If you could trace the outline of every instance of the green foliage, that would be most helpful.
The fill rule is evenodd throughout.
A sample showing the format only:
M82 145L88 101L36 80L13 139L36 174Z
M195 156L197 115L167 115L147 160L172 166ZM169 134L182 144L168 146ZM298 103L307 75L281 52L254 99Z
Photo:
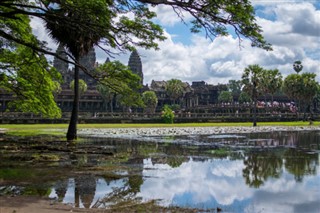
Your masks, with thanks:
M177 100L177 99L182 97L184 93L184 85L182 81L178 79L171 79L166 82L166 87L165 89L167 94L173 101Z
M261 74L261 81L260 85L259 85L264 94L271 94L272 96L281 89L282 85L282 76L278 69L273 69L275 70L263 70Z
M172 109L174 111L179 111L181 108L182 107L178 104L173 104L169 106L171 110Z
M220 103L224 103L222 102L226 103L230 103L233 102L233 97L231 92L227 91L221 91L218 97L218 102Z
M173 110L167 105L166 104L163 108L161 117L164 123L172 124L174 122L174 118L175 116Z
M146 107L152 111L153 112L154 112L158 102L158 99L154 91L145 91L144 93L143 91L142 98L143 102L145 106Z
M54 101L54 93L58 92L60 85L61 77L57 71L52 67L49 64L46 59L42 54L38 54L33 49L26 46L20 45L10 40L2 39L0 34L0 84L0 88L1 88L14 94L15 99L9 103L9 107L17 111L30 112L37 114L41 114L45 117L56 118L62 116L59 108ZM40 47L41 45L32 33L30 25L30 21L28 17L24 15L17 15L17 19L0 19L1 32L4 30L17 38L21 39L35 46Z
M263 69L258 65L249 65L247 68L246 67L242 76L242 82L244 86L243 91L247 93L251 98L254 102L258 96L258 95L262 94L263 91L261 89Z
M127 106L143 106L143 102L139 93L138 92L141 86L140 83L140 77L132 72L129 68L118 61L112 61L114 62L109 62L101 65L95 70L94 77L102 84L109 88L111 93L116 93L119 100L122 105Z
M96 88L100 94L103 99L103 100L107 106L107 103L109 103L110 107L110 111L113 112L113 104L112 104L115 94L116 94L115 91L114 91L106 85L99 83L98 84Z
M239 96L239 100L238 98L239 103L243 104L244 103L250 103L252 101L250 96L245 92L241 92Z
M290 98L295 99L309 103L310 103L317 93L319 85L319 83L314 79L316 78L316 74L312 73L304 73L300 75L298 74L291 74L286 77L283 83L283 90L286 95Z
M240 80L229 80L228 84L227 85L228 89L232 94L233 95L237 95L241 93L242 83L242 81Z
M80 96L86 92L87 90L87 85L84 80L80 79L79 80L79 92ZM70 87L73 91L74 89L74 80L72 80L70 84Z

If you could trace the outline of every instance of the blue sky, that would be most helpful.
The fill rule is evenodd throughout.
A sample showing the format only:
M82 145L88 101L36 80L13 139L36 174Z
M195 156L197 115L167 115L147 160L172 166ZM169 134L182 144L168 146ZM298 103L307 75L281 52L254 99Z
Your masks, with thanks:
M160 51L150 50L138 49L142 59L145 84L150 84L152 80L168 80L174 78L189 82L203 80L211 84L226 83L232 79L239 80L243 72L244 68L251 64L258 64L267 69L279 69L284 77L293 72L292 67L293 62L297 60L301 60L304 66L303 72L312 72L317 74L317 80L320 81L320 0L251 0L256 10L256 15L257 23L262 27L264 38L273 45L273 51L269 52L256 48L252 48L249 41L244 39L242 43L242 48L239 48L239 43L237 39L231 35L226 37L218 37L213 40L207 39L201 34L191 34L189 30L190 26L184 25L170 7L160 6L150 8L158 14L156 22L163 26L168 40L159 43ZM53 49L57 46L49 41L41 25L36 19L32 21L33 28L38 37L43 40L47 40ZM101 51L97 50L97 58L98 62L103 63L107 56ZM127 54L115 58L127 65L129 55ZM190 16L185 15L186 21L192 20Z

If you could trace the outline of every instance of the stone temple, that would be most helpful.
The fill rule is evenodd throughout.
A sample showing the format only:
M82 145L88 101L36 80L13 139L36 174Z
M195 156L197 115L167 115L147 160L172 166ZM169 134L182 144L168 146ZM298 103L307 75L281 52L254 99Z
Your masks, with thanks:
M200 105L206 105L215 104L220 90L225 90L226 86L222 85L215 86L213 85L209 85L203 81L196 82L192 82L192 85L184 81L184 93L180 102L183 109L188 109L196 107ZM143 86L140 92L151 90L155 92L158 98L158 105L156 111L160 111L165 104L171 104L172 102L166 93L166 81L162 81L152 80L151 85L143 85L144 76L143 73L141 58L138 52L134 49L129 58L128 65L133 73L137 74L141 78L140 82ZM107 112L111 110L110 108L105 107L111 103L105 103L105 101L96 89L97 82L82 71L80 73L80 79L84 79L89 89L81 96L80 101L79 110L83 112ZM73 98L73 92L70 88L70 83L73 79L73 69L70 69L67 63L59 59L55 58L53 62L55 68L60 72L63 77L64 82L62 85L62 92L57 97L57 103L63 112L69 112L72 110ZM81 58L80 62L87 70L92 71L97 67L96 56L94 49L92 49L87 55ZM112 111L123 111L124 107L114 98L112 102ZM63 47L59 46L56 52L63 58L67 59L67 56ZM107 57L106 62L111 61ZM134 109L138 111L142 111L142 109Z

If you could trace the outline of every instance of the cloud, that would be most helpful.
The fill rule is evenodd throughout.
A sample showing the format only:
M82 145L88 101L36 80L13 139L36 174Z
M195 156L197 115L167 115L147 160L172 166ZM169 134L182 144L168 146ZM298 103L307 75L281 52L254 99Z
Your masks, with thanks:
M174 169L163 164L153 164L149 159L144 161L144 168L143 175L147 177L141 187L140 193L136 196L142 196L145 200L156 199L162 199L162 205L168 206L174 202L181 206L180 198L185 201L184 197L188 195L190 196L189 205L205 205L212 208L215 207L215 203L223 205L232 205L234 202L243 201L251 197L254 192L246 186L242 177L243 161L215 160L210 160L202 162L198 162L191 159L187 162L185 162L179 167Z
M157 19L161 25L166 26L174 26L174 25L182 22L182 19L187 22L188 21L192 19L192 16L188 13L184 11L179 11L178 9L174 9L178 12L175 13L172 7L171 6L163 5L159 5L157 6L150 6L149 9L157 14ZM179 12L179 17L178 14L177 15Z

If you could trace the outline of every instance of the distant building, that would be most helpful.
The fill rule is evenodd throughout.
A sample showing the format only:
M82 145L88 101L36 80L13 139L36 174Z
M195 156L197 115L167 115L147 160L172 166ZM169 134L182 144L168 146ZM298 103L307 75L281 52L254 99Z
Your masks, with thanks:
M128 65L133 73L138 75L139 76L141 80L140 79L140 84L143 85L144 75L143 77L142 64L141 59L137 51L135 49L131 54L129 58L129 60Z

